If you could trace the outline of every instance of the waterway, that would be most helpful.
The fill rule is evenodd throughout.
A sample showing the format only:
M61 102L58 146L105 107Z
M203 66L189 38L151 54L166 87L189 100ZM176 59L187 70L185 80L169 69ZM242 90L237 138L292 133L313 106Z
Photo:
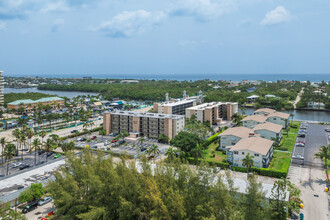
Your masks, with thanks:
M40 90L35 87L31 87L33 88L19 88L21 89L15 88L4 88L4 93L21 93L32 92L36 92L48 94L55 95L62 97L66 97L71 99L79 95L86 95L84 96L91 95L97 95L97 93L84 92L66 91L62 91L44 90Z
M330 112L322 111L317 111L299 110L293 110L289 111L282 111L289 114L293 113L294 115L294 120L305 121L311 121L326 122L330 122ZM253 115L253 114L255 110L254 108L247 108L243 111L245 111L245 115ZM239 107L239 113L242 114L242 111ZM291 121L291 116L290 119Z

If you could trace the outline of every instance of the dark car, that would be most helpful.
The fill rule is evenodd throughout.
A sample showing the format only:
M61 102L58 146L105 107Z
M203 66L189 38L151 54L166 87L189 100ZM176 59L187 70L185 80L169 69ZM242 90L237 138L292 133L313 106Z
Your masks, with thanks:
M81 142L88 140L85 138L81 138L80 141L83 141Z
M97 146L92 146L92 149L97 149Z
M126 143L124 142L126 141L122 140L117 143L121 144Z
M55 153L53 152L48 152L47 155L47 157L49 157Z
M23 208L22 213L26 213L31 211L37 208L37 204L38 206L37 202L31 202L33 203L29 203L26 207Z
M45 153L45 151L43 150L39 150L38 153L38 155L41 155Z
M22 164L19 168L19 170L23 170L30 167L30 165L28 164Z
M20 185L16 188L19 190L24 188L24 186L22 185Z
M141 150L141 152L146 151L148 149L146 147L142 147Z
M71 133L74 134L75 133L79 131L77 130L72 130Z
M298 133L298 137L305 137L307 135L304 133Z

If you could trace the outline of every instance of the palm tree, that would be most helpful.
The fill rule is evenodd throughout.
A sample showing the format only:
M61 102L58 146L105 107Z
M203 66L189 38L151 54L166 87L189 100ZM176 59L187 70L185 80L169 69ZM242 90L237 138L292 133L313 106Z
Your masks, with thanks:
M295 115L296 114L290 113L291 121L292 124L293 119Z
M141 144L141 147L142 145L145 141L145 138L143 137L141 137L138 142Z
M158 146L154 144L151 144L153 145L149 148L148 148L147 152L148 154L153 156L154 162L156 157L156 156L160 154L160 151Z
M106 131L103 129L102 128L99 132L99 135L102 135L102 139L103 141L103 136L106 135Z
M34 133L32 129L31 128L27 129L26 134L26 135L29 141L29 148L31 148L31 140L34 135Z
M20 140L21 155L21 159L23 160L23 145L25 148L26 140L26 136L22 133Z
M61 147L62 151L66 153L67 151L71 151L74 150L75 146L75 145L74 141L69 141L71 142L66 142L61 145Z
M3 158L4 155L3 154L6 143L6 139L7 138L3 137L0 139L0 143L2 147L2 152L1 150L2 154L1 157L2 155L2 165L4 163Z
M37 150L39 150L42 143L41 143L39 138L35 138L33 141L32 146L33 144L33 149L35 153L34 164L34 166L36 166L36 162Z
M123 141L125 137L129 136L129 135L125 130L121 130L120 133L120 137L123 138Z
M17 127L12 133L12 134L16 139L17 153L18 151L18 145L20 141L21 133L21 132Z
M253 157L254 159L254 156L250 156L249 152L245 157L246 158L243 158L242 162L243 162L242 164L245 168L246 166L247 172L248 175L251 168L254 164Z
M53 140L50 138L48 138L44 144L44 148L43 148L46 153L50 152L55 148L55 144ZM48 160L47 154L46 155L46 164Z
M14 152L15 154L16 148L15 150L15 145L10 142L8 143L7 144L4 150L3 155L5 156L7 163L7 168L6 175L8 175L9 171L9 167L10 161L13 157Z
M324 160L324 166L326 170L327 183L329 182L328 175L328 169L327 160L330 159L330 144L327 146L321 146L319 150L319 152L314 155L316 159L317 158L320 158L318 159Z
M169 148L168 149L165 153L165 154L169 160L173 160L173 159L176 155L177 151L173 149L175 148L171 147Z
M47 135L47 132L43 130L41 131L40 131L39 135L42 139L42 143L43 142L43 138Z
M235 112L232 116L232 118L231 118L233 122L239 125L241 122L242 116L240 114L236 113Z

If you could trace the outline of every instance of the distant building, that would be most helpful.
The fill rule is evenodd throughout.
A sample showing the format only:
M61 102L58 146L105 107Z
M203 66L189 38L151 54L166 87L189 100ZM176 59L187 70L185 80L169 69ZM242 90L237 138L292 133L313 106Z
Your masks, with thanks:
M228 102L213 102L211 103L206 103L192 107L186 109L186 118L191 118L193 114L194 115L196 116L196 119L202 122L208 121L212 124L217 124L221 123L222 120L231 120L233 114L238 112L238 103Z
M319 102L309 101L307 105L308 108L311 109L323 109L325 108L325 104L323 102Z
M0 71L0 107L3 107L4 105L4 92L3 81L4 83L3 76L3 71Z
M120 83L139 83L139 81L137 80L121 80Z
M276 110L268 108L259 108L261 109L257 109L254 113L256 115L261 115L268 116L268 115L276 112Z
M161 114L153 113L140 113L124 111L118 111L114 112L105 112L103 120L103 127L107 134L112 133L119 133L123 130L129 133L132 137L145 136L153 138L158 138L160 134L167 136L171 139L175 137L178 133L184 129L185 121L185 117L180 115Z
M83 77L83 79L92 79L92 77L90 76L87 76Z
M154 103L153 106L154 111L159 112L157 113L172 114L181 115L185 115L185 109L196 105L196 99L192 99L190 100L183 100L173 101L169 101L162 103Z
M25 108L26 112L32 111L34 107L38 108L40 104L41 105L49 105L53 108L55 108L58 106L60 106L60 108L64 106L64 99L57 97L46 97L48 98L43 98L36 100L27 99L25 100L17 100L13 102L7 104L7 109L18 109L22 106Z
M252 95L248 97L247 98L247 102L250 103L255 103L256 99L260 98L259 97L258 95Z
M251 138L246 138L241 140L235 145L227 152L227 160L229 161L235 166L243 167L243 160L246 156L248 154L254 157L253 160L253 166L255 167L264 168L268 168L269 164L273 157L273 141L264 138L258 137L249 137Z
M256 81L242 80L241 83L243 85L259 85L260 83L260 81Z

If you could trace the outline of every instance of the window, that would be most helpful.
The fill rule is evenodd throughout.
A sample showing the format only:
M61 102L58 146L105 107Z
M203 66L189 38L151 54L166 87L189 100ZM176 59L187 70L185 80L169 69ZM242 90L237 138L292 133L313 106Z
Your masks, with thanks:
M235 145L235 142L231 142L231 145Z
M276 118L273 118L273 120L276 120Z
M244 153L246 152L242 152L242 155L246 154Z
M254 156L259 157L259 154L254 154Z
M234 151L234 154L238 154L238 151Z
M234 137L232 137L231 140L234 141L237 139Z

